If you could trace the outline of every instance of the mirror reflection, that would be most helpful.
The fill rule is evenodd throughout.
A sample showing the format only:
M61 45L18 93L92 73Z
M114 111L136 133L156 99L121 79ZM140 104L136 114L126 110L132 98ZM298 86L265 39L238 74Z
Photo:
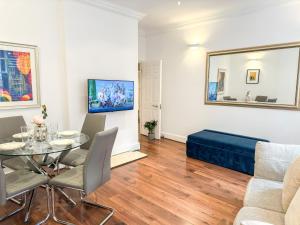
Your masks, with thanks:
M299 53L299 46L285 48L237 52L232 51L221 53L209 53L208 56L207 84L206 103L212 103L236 104L240 103L252 105L268 105L297 106L298 75Z

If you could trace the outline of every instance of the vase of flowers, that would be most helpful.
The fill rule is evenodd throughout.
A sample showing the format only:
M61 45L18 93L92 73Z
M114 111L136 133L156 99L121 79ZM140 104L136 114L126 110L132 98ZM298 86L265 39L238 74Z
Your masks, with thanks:
M47 113L47 109L46 105L42 105L42 116L37 116L33 117L32 123L34 124L34 137L36 141L41 142L46 141L47 137L47 133L48 133L47 127L45 124L45 119L46 119L48 115Z
M150 120L152 121L149 121L144 124L144 128L148 130L148 136L149 140L153 140L155 139L155 135L154 131L156 126L157 126L158 121L154 120Z

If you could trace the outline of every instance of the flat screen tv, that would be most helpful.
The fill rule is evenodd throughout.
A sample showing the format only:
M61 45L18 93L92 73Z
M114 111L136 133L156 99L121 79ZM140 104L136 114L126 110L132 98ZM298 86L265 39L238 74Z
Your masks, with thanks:
M88 79L88 112L90 113L111 112L115 111L132 110L134 107L134 81L118 80L106 80Z

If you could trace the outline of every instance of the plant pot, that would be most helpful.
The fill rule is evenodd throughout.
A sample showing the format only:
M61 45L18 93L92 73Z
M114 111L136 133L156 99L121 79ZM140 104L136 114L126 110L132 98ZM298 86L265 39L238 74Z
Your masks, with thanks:
M150 140L154 140L155 138L155 134L153 133L148 133L148 139Z

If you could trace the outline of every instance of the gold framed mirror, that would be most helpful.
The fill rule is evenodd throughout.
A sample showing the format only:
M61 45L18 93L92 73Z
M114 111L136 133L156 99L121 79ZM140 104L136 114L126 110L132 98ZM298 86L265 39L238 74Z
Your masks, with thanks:
M280 44L237 49L217 51L207 53L206 73L205 98L205 104L212 105L220 105L253 107L273 108L299 110L299 71L300 49L300 42L294 43Z

